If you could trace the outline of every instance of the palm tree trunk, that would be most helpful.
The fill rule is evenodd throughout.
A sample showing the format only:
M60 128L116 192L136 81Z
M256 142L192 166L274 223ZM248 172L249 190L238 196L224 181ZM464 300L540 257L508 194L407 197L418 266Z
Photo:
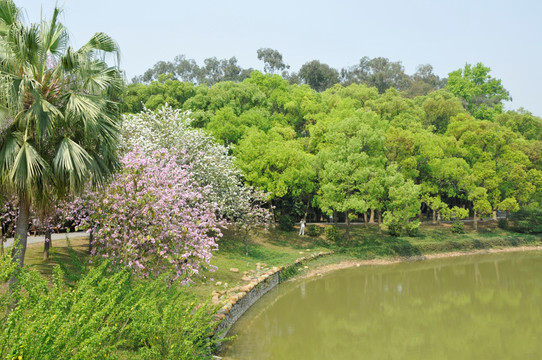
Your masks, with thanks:
M17 230L15 235L18 242L18 247L13 246L12 256L12 260L19 263L20 267L24 267L24 259L26 251L27 243L27 235L29 227L30 210L31 200L24 196L19 196L19 213L17 221Z
M52 242L51 235L51 231L49 226L47 226L45 230L45 240L44 245L43 260L47 260L49 259L51 243Z

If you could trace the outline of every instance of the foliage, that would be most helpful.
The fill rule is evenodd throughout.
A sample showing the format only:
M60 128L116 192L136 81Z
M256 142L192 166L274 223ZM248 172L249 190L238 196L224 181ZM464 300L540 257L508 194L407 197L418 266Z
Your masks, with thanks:
M58 266L54 269L52 286L48 287L48 281L34 270L23 269L19 270L2 266L2 281L16 273L16 285L9 294L2 295L0 306L0 357L11 359L23 358L40 359L115 359L119 353L129 354L131 359L210 359L213 342L209 335L212 331L213 311L206 306L196 307L194 301L182 290L168 286L162 281L136 281L127 270L114 271L108 261L89 269L73 286L67 285L63 279L65 275ZM9 266L9 260L4 256L1 260ZM10 304L15 304L10 311L5 312Z
M279 217L278 223L279 229L283 231L292 231L294 228L295 222L294 218L287 214L285 214Z
M408 236L413 237L417 236L419 232L419 228L421 224L420 222L416 220L417 221L412 221L407 223L405 227L406 232Z
M0 47L1 51L0 74L0 98L2 133L0 140L0 175L3 187L18 198L19 213L17 233L21 240L21 250L14 255L23 266L31 204L38 209L47 208L50 203L68 193L74 193L82 189L86 182L100 183L117 167L118 119L118 108L117 103L123 84L119 69L108 66L104 61L106 55L118 56L119 50L116 42L104 33L97 33L79 49L73 49L69 44L68 30L58 21L60 10L56 7L49 22L44 20L41 24L25 25L20 19L22 13L11 0L1 0L0 5Z
M340 239L340 234L336 226L326 226L324 232L326 240L332 243L332 244L336 244L339 243Z
M236 57L232 57L229 59L218 59L215 57L207 58L203 61L203 65L199 66L194 59L187 59L185 55L179 55L175 57L173 62L169 61L159 61L151 68L146 71L143 75L132 78L133 83L157 81L162 82L169 78L173 79L177 79L188 82L211 85L224 81L241 81L249 76L252 69L244 69L239 66Z
M315 237L319 236L321 233L321 229L319 226L313 225L309 225L307 226L307 230L306 232L308 236Z
M493 216L499 211L511 212L542 200L542 141L541 137L542 120L523 110L506 112L501 108L507 94L498 79L493 79L484 65L477 65L461 71L447 88L443 88L445 81L434 74L431 65L420 66L412 76L405 75L401 64L384 58L363 58L357 67L341 72L343 84L326 85L316 91L308 86L293 84L296 75L263 74L257 71L241 82L220 82L208 87L168 80L137 86L138 100L161 105L169 98L175 107L191 111L189 117L194 119L188 126L200 127L216 136L218 142L230 145L229 150L236 158L235 162L245 183L267 192L277 214L306 214L321 219L333 211L348 222L369 210L401 233L416 232L414 219L422 211L435 219L462 219L474 213L475 225L480 217ZM273 60L280 64L277 51L262 49Z
M283 71L291 67L283 62L282 55L278 51L268 48L259 48L257 54L258 60L262 60L264 63L264 72L273 74L276 71Z
M480 62L475 65L466 64L464 68L454 71L449 74L448 81L446 87L450 92L464 100L467 108L471 114L480 119L486 119L493 120L497 114L502 113L502 102L506 100L511 100L508 92L502 85L500 80L491 77L489 73L491 69L485 66Z
M514 231L522 233L533 234L537 234L542 233L542 209L540 208L528 209L530 208L521 208L518 212L510 214L508 217L510 228Z
M360 60L359 64L346 69L341 70L341 75L343 83L347 84L356 83L364 83L371 87L376 87L380 93L384 93L388 88L393 87L399 90L404 90L409 87L411 80L409 76L404 73L404 68L400 62L393 62L388 59L383 57L379 57L371 59L365 56Z
M164 148L176 156L177 164L184 167L191 175L191 179L201 188L206 188L207 202L216 204L219 216L230 221L236 221L241 219L240 214L247 213L249 208L256 209L252 205L259 201L263 203L264 195L242 184L241 174L234 164L234 160L229 154L229 149L217 143L213 137L200 130L192 128L189 113L165 106L158 110L154 111L146 109L140 113L123 116L123 148L125 152L140 147L146 154L150 154L154 151Z
M192 177L185 166L178 166L176 155L164 150L154 151L150 156L141 151L136 150L125 155L122 159L123 168L101 194L96 204L97 210L94 215L95 247L92 252L96 256L112 259L113 263L129 268L137 274L146 277L160 273L169 273L168 281L180 280L184 282L197 275L202 264L208 265L213 252L217 247L215 240L221 235L215 213L217 205L207 202L209 189L200 187L192 182Z
M455 234L463 234L465 231L465 227L463 222L461 221L455 220L457 221L453 221L451 227L451 232Z
M339 82L338 71L332 68L328 65L321 62L317 60L312 60L312 61L305 63L300 69L298 74L305 84L309 85L313 89L317 92L321 92Z

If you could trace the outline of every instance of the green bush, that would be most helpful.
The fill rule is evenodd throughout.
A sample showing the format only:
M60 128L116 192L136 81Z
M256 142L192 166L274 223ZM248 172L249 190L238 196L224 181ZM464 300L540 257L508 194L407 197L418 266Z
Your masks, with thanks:
M498 221L498 227L502 229L507 230L508 228L508 222L506 218L499 218Z
M113 271L107 262L90 269L72 287L66 283L60 266L55 267L51 286L45 278L34 270L12 268L1 273L3 281L15 274L16 281L11 293L2 293L0 297L0 359L115 359L121 354L126 358L137 359L210 359L214 341L210 336L213 329L214 312L207 306L197 307L193 299L177 287L169 287L164 280L135 280L128 271Z
M411 237L415 237L417 236L419 232L420 222L418 221L413 221L406 224L406 231L407 235Z
M523 208L517 212L509 215L510 227L513 231L530 234L535 234L542 233L542 209L527 209Z
M453 221L451 227L451 229L452 233L457 234L461 234L465 233L465 229L464 224L462 221Z
M292 231L294 228L295 221L291 216L286 214L287 215L282 215L279 219L278 224L279 222L279 229L283 231Z
M340 241L340 235L338 230L336 226L332 225L334 226L327 226L324 231L325 237L328 241L334 244L338 244Z
M401 235L402 226L398 223L393 223L388 225L388 231L391 236L398 237Z
M308 226L307 227L307 235L313 237L319 236L321 233L321 228L318 226L314 225L310 225Z

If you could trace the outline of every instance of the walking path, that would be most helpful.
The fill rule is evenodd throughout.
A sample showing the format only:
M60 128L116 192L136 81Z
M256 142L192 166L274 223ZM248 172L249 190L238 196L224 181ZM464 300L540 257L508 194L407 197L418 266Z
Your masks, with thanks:
M88 236L88 234L84 231L79 231L81 232L61 233L54 233L51 237L52 241L57 240L62 240L67 238L65 237L72 238L80 237L84 236ZM28 236L27 239L27 244L40 243L44 242L45 237L43 236L45 235L39 235L37 236ZM8 247L12 246L14 238L8 238L6 242L4 243L4 247Z

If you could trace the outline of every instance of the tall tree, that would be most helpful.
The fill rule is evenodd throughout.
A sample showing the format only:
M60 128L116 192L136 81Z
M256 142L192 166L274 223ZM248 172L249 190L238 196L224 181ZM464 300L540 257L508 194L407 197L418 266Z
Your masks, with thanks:
M474 66L466 64L464 68L449 73L448 81L446 88L452 93L465 101L465 105L469 112L478 119L486 120L493 120L497 114L502 113L503 101L511 100L509 93L503 86L500 80L490 76L491 69L485 66L481 63L478 63Z
M3 186L19 197L19 212L16 236L20 238L21 249L14 252L14 258L22 267L24 260L31 203L46 205L53 192L60 194L78 191L90 179L99 184L118 164L116 150L118 139L118 108L115 100L124 85L117 67L109 67L103 60L106 54L118 55L118 45L105 33L97 33L77 51L69 46L68 30L58 21L60 9L55 7L51 20L27 26L20 20L20 11L11 0L0 0L0 104L3 110L1 121L6 129L0 141L0 174Z
M370 203L370 189L368 185L373 176L379 169L384 167L385 160L384 155L384 131L383 124L378 115L373 112L357 111L355 115L332 123L326 133L319 156L322 169L320 173L320 189L318 199L321 209L329 214L336 211L345 213L347 229L346 237L349 238L350 222L359 214L363 214L368 210Z
M298 74L305 84L307 84L313 89L318 92L323 91L330 87L339 82L339 75L337 70L317 60L314 60L304 64L300 69Z
M376 87L380 93L384 93L388 88L393 87L399 90L403 90L407 89L411 81L408 75L405 75L404 68L400 62L393 62L386 58L380 57L375 58L363 57L358 65L345 69L341 70L342 83L347 85L353 83L364 83L371 87Z
M262 60L264 63L264 72L273 74L277 71L283 71L290 68L290 66L285 64L283 61L282 55L276 50L269 48L261 48L257 50L258 60Z

